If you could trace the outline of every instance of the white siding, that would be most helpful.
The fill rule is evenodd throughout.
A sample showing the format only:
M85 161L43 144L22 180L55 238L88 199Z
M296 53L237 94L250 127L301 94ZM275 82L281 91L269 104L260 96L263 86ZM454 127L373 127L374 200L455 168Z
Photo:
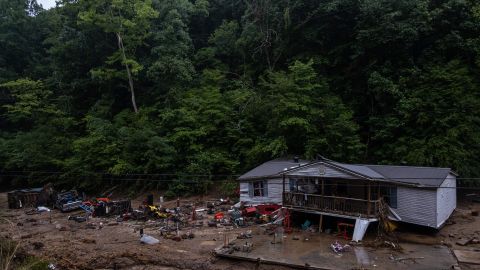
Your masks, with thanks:
M282 178L278 178L274 179L263 180L268 181L267 188L268 188L268 192L267 196L263 197L250 197L249 192L249 181L244 181L240 182L240 202L244 202L248 205L268 204L269 203L278 204L282 204L282 191L283 193L282 182L283 182ZM288 191L288 181L286 181L286 187ZM262 180L257 180L260 181Z
M437 228L442 226L444 223L450 216L456 207L456 177L450 173L441 185L437 190Z
M436 228L437 225L436 220L436 189L430 189L403 187L398 186L397 189L397 208L393 209L400 217L402 222L404 222Z
M344 172L336 168L330 166L323 163L319 163L305 168L304 169L296 170L290 173L287 173L288 176L292 176L293 179L294 177L295 176L301 176L320 177L333 178L354 179L358 179L359 177Z

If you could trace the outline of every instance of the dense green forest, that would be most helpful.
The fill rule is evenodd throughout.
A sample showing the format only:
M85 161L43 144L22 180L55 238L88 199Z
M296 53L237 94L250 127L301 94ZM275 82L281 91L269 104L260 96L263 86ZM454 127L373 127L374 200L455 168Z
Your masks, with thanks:
M453 168L462 177L480 177L480 5L477 0L101 0L60 0L55 8L46 11L33 0L0 0L0 161L2 185L22 185L52 181L58 184L94 189L120 179L133 181L128 185L140 187L143 179L157 180L159 185L181 194L197 188L210 187L214 180L229 180L268 159L296 155L311 159L319 155L343 162L444 166Z

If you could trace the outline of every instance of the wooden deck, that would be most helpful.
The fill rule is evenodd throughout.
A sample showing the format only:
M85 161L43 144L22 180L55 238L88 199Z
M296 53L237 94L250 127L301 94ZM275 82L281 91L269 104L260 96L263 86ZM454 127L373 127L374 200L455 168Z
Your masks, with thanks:
M283 206L297 210L310 210L359 217L372 218L377 216L379 200L371 200L371 201L360 199L343 197L327 196L311 194L288 192L283 192Z

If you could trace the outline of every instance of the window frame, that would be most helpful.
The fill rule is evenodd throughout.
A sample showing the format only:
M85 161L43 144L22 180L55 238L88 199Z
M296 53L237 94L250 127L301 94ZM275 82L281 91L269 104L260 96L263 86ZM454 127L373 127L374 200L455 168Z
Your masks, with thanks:
M251 181L247 184L249 185L248 189L248 193L250 198L256 197L260 198L261 197L268 197L268 180L264 180L259 180Z
M265 197L265 181L254 181L252 184L253 191L252 189L253 198L254 197ZM258 195L256 195L256 192L258 192Z

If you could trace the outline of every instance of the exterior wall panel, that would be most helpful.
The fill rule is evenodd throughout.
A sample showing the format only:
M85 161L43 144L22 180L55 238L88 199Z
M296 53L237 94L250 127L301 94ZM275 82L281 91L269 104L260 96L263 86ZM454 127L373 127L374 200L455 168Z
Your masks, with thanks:
M397 187L397 208L393 209L400 217L402 222L404 222L436 228L437 223L436 222L436 189L411 188L409 187Z
M268 181L267 187L268 189L267 196L261 197L250 197L249 190L249 181L240 181L240 202L244 202L248 205L267 204L271 203L276 204L282 204L282 194L283 190L282 185L283 181L282 178L276 178L274 179L266 179L263 181ZM288 191L288 181L286 181L286 187ZM256 181L262 181L261 179Z
M456 178L453 174L449 174L440 187L437 192L437 227L441 227L444 223L450 216L456 207Z

